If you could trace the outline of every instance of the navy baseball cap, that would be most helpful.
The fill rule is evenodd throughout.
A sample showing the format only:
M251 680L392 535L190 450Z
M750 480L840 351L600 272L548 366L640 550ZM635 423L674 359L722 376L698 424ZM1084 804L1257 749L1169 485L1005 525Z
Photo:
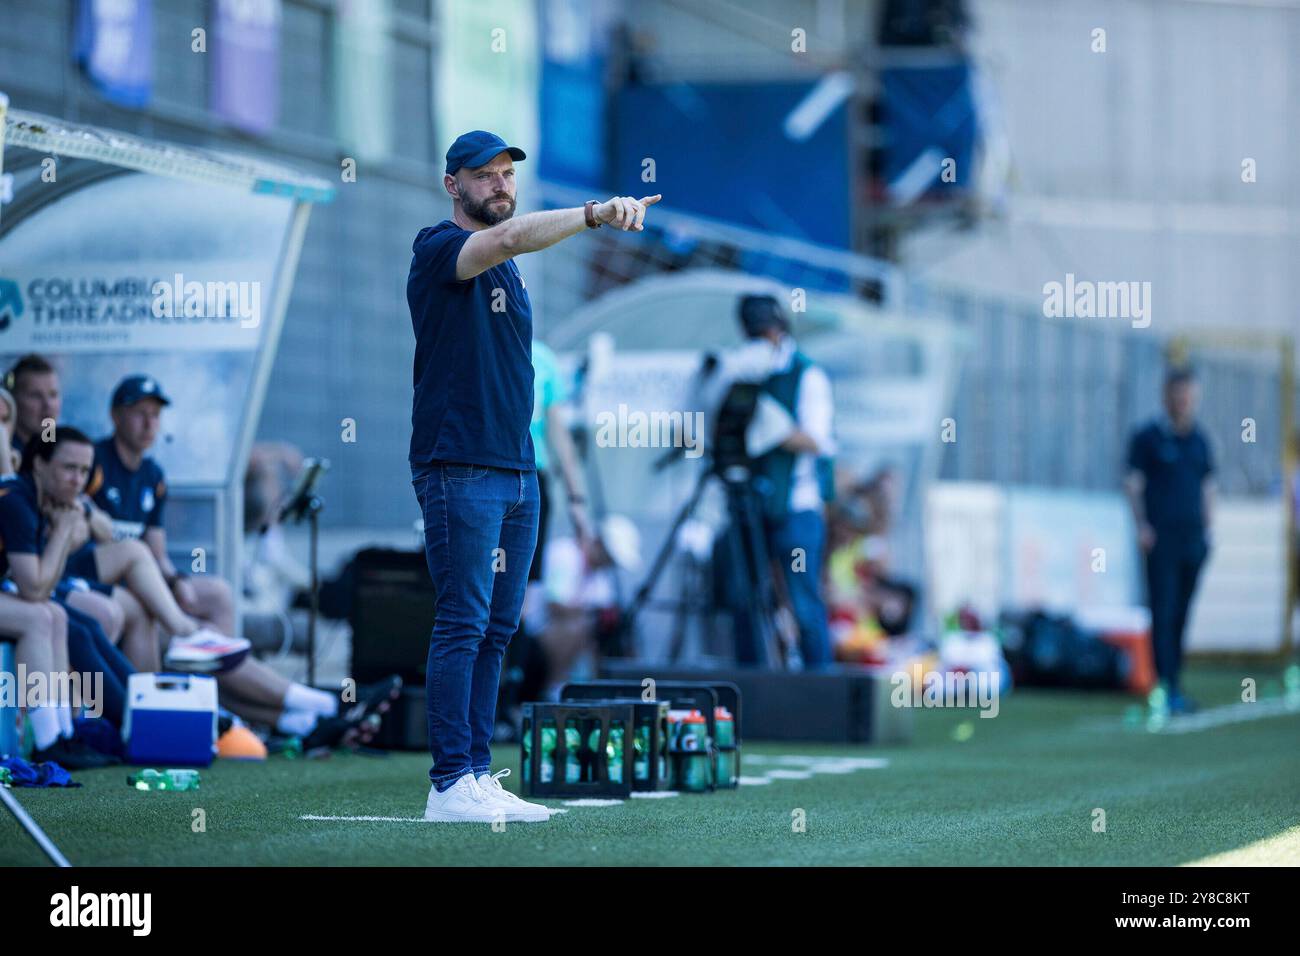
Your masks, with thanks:
M151 376L144 374L136 374L124 378L118 385L112 395L111 406L114 408L132 405L145 398L155 398L164 405L172 404L163 392L159 383Z
M790 324L775 296L764 294L750 294L742 297L739 302L738 318L747 337L754 338L773 328L777 328L789 333Z
M498 135L481 130L474 130L460 135L446 153L446 174L451 175L463 166L476 168L487 163L502 151L508 151L514 160L524 160L527 156L521 148L507 145Z

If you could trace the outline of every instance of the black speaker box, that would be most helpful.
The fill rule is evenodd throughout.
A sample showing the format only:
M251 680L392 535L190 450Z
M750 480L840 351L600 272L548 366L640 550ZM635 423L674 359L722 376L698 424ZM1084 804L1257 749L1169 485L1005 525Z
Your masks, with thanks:
M359 551L354 558L352 605L350 620L352 631L352 676L361 684L381 679L391 674L399 674L407 685L423 687L430 637L435 615L435 595L423 553L373 548Z
M832 742L837 743L897 743L909 740L912 732L911 708L894 708L889 700L892 687L885 669L842 667L826 672L790 672L753 668L701 668L655 665L635 661L608 659L601 665L601 676L639 682L646 677L666 681L725 681L737 684L744 704L739 734L747 740Z

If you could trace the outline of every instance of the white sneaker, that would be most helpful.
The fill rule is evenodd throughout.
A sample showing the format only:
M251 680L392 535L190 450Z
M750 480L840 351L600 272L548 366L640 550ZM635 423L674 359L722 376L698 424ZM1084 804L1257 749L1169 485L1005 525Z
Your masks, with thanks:
M227 637L205 626L187 636L174 636L169 643L164 659L165 667L181 672L217 673L228 671L241 663L248 655L251 645L248 640L238 637Z
M490 823L507 819L505 810L485 793L471 773L465 773L452 786L441 792L433 784L428 795L424 817L424 821Z
M507 768L494 775L485 772L477 778L480 789L506 811L508 820L523 822L541 822L549 820L551 812L546 806L525 801L502 786L499 778L510 775L511 771Z

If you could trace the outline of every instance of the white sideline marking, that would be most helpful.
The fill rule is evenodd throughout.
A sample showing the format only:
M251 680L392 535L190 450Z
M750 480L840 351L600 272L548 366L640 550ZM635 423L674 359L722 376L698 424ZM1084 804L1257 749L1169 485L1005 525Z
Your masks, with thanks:
M438 822L444 821L427 821L422 817L365 816L338 816L307 814L297 817L302 821L351 822L408 822L415 823ZM551 815L566 813L565 809L547 808ZM486 823L491 824L487 821L480 821Z
M565 806L588 807L606 807L620 805L625 801L621 799L579 798L579 799L563 801Z
M771 779L805 780L810 779L813 775L812 771L801 770L779 769L774 769L767 772L766 776Z
M792 764L810 769L822 766L851 767L855 769L879 769L889 766L888 758L872 757L835 757L796 755L791 754L778 756L756 755L745 755L742 759L745 764L769 765L782 764Z
M299 820L316 821L367 822L427 822L421 817L412 818L398 817L372 816L332 816L307 814L299 816Z
M1192 714L1171 716L1156 732L1170 734L1192 733L1227 725L1286 715L1300 712L1300 704L1289 702L1283 697L1250 703L1241 702L1209 709Z
M670 798L679 796L679 792L668 790L666 791L635 791L631 793L631 798L642 799L659 799Z
M762 777L740 776L738 779L739 784L743 786L756 785L769 785L773 781L767 777Z

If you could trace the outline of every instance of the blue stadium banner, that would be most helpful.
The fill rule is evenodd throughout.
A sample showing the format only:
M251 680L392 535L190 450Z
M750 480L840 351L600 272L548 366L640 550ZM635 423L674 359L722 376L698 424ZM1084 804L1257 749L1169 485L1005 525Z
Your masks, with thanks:
M152 93L153 65L152 0L79 0L74 35L74 59L105 99L122 106L141 108L149 104Z
M282 13L281 0L214 0L212 63L212 107L215 113L232 126L249 133L263 134L274 128L278 121L280 102L279 60Z
M604 185L606 156L606 107L605 73L607 68L610 25L614 10L609 0L544 0L541 6L544 55L542 66L540 176L543 180L596 189Z
M787 130L787 122L815 88L816 82L768 82L761 83L628 85L618 94L613 190L638 196L655 191L669 198L673 209L834 247L850 247L850 196L847 111L843 101L829 110L814 129L802 130L793 138ZM652 169L655 179L644 178Z

